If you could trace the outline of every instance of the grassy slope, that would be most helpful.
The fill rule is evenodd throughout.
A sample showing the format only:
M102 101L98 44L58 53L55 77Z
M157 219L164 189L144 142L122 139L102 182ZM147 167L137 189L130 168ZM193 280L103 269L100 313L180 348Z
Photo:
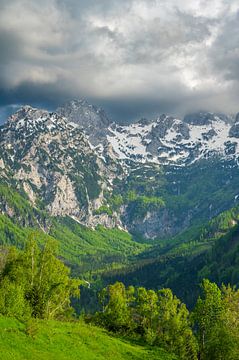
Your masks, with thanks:
M172 360L176 358L166 354L163 350L143 347L111 336L101 329L82 323L68 323L52 321L38 321L37 326L38 330L35 339L26 334L24 325L16 320L0 317L0 360L75 360L73 359L82 360L111 360L119 360L136 359L141 360L146 359L151 360L155 359L160 360Z
M131 235L124 231L117 229L106 229L100 226L95 230L87 228L79 224L70 218L59 218L58 220L49 218L52 222L50 233L49 235L36 227L25 227L4 215L0 215L0 245L13 245L19 248L23 248L29 235L33 233L40 244L49 238L57 240L59 247L59 254L67 264L74 268L76 274L99 271L106 269L121 267L129 263L131 257L138 254L146 249L149 245L137 243Z
M55 238L60 241L60 252L63 258L67 260L71 266L77 265L78 272L91 273L113 268L121 267L128 263L133 256L138 254L145 250L149 245L137 243L130 234L117 228L113 229L107 229L102 226L98 226L96 230L89 229L79 224L68 217L66 217L56 220L55 220L50 233Z

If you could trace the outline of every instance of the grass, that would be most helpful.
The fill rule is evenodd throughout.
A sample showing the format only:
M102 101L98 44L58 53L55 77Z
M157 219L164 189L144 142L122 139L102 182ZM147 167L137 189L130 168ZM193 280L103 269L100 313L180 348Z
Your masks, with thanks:
M25 325L15 319L0 317L0 360L80 360L112 360L154 360L170 360L177 359L160 349L140 346L112 336L102 329L83 323L82 321L73 323L68 322L46 321L37 321L35 325L37 332L34 337L27 335Z
M115 228L111 229L107 229L100 225L94 230L81 225L69 217L54 219L49 217L49 222L51 222L51 227L50 234L45 233L40 229L36 227L25 227L15 222L5 215L0 215L0 245L13 245L19 248L23 248L30 234L34 233L35 238L40 244L49 239L56 239L59 246L59 256L65 261L67 265L74 268L74 273L78 275L84 273L90 273L102 271L106 268L113 268L122 267L130 262L132 257L144 251L150 245L137 242L130 234L125 231Z
M128 233L117 228L107 229L102 226L98 226L96 231L81 225L69 217L59 218L54 221L54 225L51 231L51 235L52 235L61 242L61 247L64 252L68 252L78 256L81 254L94 254L98 252L121 254L129 255L130 254L136 254L142 251L146 248L146 244L140 244L133 240L132 236Z

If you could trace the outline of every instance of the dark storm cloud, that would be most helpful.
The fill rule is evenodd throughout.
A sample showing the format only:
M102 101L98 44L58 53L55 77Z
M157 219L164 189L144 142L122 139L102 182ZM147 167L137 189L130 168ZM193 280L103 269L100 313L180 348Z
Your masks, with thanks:
M239 11L229 17L222 27L221 31L216 40L211 48L210 58L212 59L215 70L225 78L229 80L235 81L239 81Z
M2 108L0 116L9 111L9 105L23 103L27 103L52 108L70 98L84 97L97 104L104 106L111 116L121 121L131 120L143 116L153 116L157 113L162 112L182 115L188 111L200 109L231 112L238 112L239 70L239 42L238 13L239 5L237 0L187 0L183 1L175 0L124 0L120 1L110 0L41 0L37 1L27 0L0 0L0 102Z

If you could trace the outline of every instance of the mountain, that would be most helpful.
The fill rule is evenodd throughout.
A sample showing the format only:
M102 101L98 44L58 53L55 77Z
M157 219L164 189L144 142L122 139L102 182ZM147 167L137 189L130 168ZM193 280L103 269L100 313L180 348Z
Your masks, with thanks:
M78 125L84 132L88 137L91 144L95 146L104 141L107 133L108 127L111 122L104 111L104 110L88 103L86 100L72 100L57 109L56 111L60 116L64 117L69 121Z
M170 116L162 115L154 122L143 121L127 126L120 126L114 125L110 127L111 134L107 136L108 140L120 159L129 159L144 162L152 162L164 165L168 164L181 166L190 164L201 159L206 159L218 155L225 158L237 158L239 154L238 123L232 124L232 118L224 115L220 115L208 113L199 113L185 116L184 120L176 119Z
M202 112L187 115L182 120L166 115L160 115L156 120L142 119L136 123L124 126L113 123L102 110L81 100L73 100L54 112L23 106L0 127L0 226L1 244L14 244L22 248L26 237L35 228L39 242L48 237L56 239L60 246L60 255L76 274L80 273L91 282L107 283L120 277L127 283L136 283L151 287L169 286L188 303L192 302L188 283L196 288L202 273L218 281L226 279L237 284L237 278L235 274L237 254L237 236L231 237L231 225L227 227L228 233L222 231L219 224L211 228L211 223L222 224L216 220L226 213L238 208L239 194L238 141L239 117ZM210 250L222 254L219 239L221 235L229 236L226 261L235 264L227 276L223 277L223 264L210 256ZM237 215L230 216L232 226L237 226L239 219ZM85 307L90 303L87 294ZM220 273L216 274L217 267Z
M111 135L106 136L112 147L116 157L127 164L130 169L126 180L120 189L122 193L126 188L142 195L161 197L164 201L164 206L152 211L143 211L144 215L135 220L135 216L138 212L134 205L128 207L124 218L129 230L138 232L150 238L173 236L196 222L205 221L232 207L238 199L238 172L239 140L237 131L239 115L235 118L221 114L205 113L188 114L183 120L176 119L170 116L162 115L155 121L143 120L129 126L118 126L113 123L110 127Z
M104 111L82 100L73 100L62 106L54 113L26 106L17 111L0 129L0 153L1 179L9 184L14 182L16 188L24 192L33 206L47 212L52 216L70 216L84 225L94 227L100 224L110 228L117 226L146 238L163 238L174 236L197 222L206 221L235 205L238 200L238 171L239 139L237 131L239 118L221 114L205 113L188 114L182 121L166 115L161 115L155 120L142 119L138 122L127 126L120 126L110 121ZM12 213L5 205L4 212Z
M11 116L7 122L0 129L1 179L8 183L13 182L26 193L28 198L35 207L45 210L55 216L69 215L90 226L100 223L111 226L116 226L113 216L109 217L105 214L92 215L102 204L104 190L111 191L113 178L120 176L121 167L108 157L103 159L94 151L80 128L57 114L25 106Z
M177 165L188 165L200 159L206 159L217 155L229 159L238 157L239 151L239 114L236 118L222 114L217 114L205 112L193 113L185 116L183 120L178 119L167 115L161 115L155 120L141 119L136 123L126 126L118 125L110 121L105 113L102 109L89 105L85 100L75 100L69 102L57 109L57 113L64 117L69 121L75 123L80 126L88 138L89 142L94 146L100 149L107 144L111 145L115 157L122 160L131 160L137 162Z

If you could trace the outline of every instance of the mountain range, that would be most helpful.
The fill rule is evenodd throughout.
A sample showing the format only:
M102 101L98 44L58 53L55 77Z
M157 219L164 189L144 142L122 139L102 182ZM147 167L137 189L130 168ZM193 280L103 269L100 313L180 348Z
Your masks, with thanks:
M74 100L57 109L57 113L80 127L92 145L100 153L108 144L112 150L111 155L117 159L126 160L144 163L154 163L162 165L168 164L181 166L191 164L201 159L205 159L218 155L227 159L237 158L239 154L239 114L235 116L202 112L186 115L183 120L178 119L164 114L154 120L142 119L137 122L127 126L121 126L109 120L103 110L95 107L82 100Z
M187 193L192 184L196 184L204 166L205 176L210 167L216 167L220 174L221 179L215 179L216 184L204 190L214 192L225 186L233 192L230 198L224 199L217 210L212 201L207 204L209 218L237 201L237 188L232 187L238 165L239 147L239 116L233 117L220 114L204 113L191 114L180 120L163 114L153 121L142 119L138 122L127 126L120 126L110 121L103 110L93 106L82 100L75 100L65 104L54 113L25 106L19 109L0 129L1 178L6 181L11 178L27 195L32 205L44 209L54 216L63 216L68 215L85 225L94 227L99 224L109 227L119 226L129 230L139 229L143 236L151 238L177 234L181 227L186 227L201 210L203 197L185 213L185 218L181 226L177 226L178 215L171 209L170 200L178 199ZM203 184L198 184L198 193ZM213 174L208 174L209 180Z
M163 114L154 119L141 119L137 122L129 125L120 125L109 119L103 110L90 104L84 100L73 100L61 106L54 113L24 105L0 127L0 177L1 181L0 202L1 215L17 226L40 229L44 234L61 239L62 246L68 249L69 260L74 255L76 259L78 246L88 249L84 255L89 260L99 250L107 256L107 247L103 250L99 242L90 244L89 238L100 231L99 237L103 242L107 239L110 253L116 251L122 264L122 249L127 242L128 255L138 255L133 260L140 263L162 255L161 250L181 249L182 244L203 240L208 246L199 248L205 251L212 245L207 235L206 240L202 229L207 224L238 205L239 197L239 113L235 116L205 112L199 112L187 115L182 119ZM18 242L17 237L5 232L6 242ZM237 217L233 215L227 225L228 230L237 224ZM74 243L70 251L65 243L67 230L69 237ZM196 228L194 237L190 231ZM112 231L120 231L116 237ZM118 262L111 257L110 263ZM216 230L212 238L217 238ZM224 236L225 232L217 231Z

